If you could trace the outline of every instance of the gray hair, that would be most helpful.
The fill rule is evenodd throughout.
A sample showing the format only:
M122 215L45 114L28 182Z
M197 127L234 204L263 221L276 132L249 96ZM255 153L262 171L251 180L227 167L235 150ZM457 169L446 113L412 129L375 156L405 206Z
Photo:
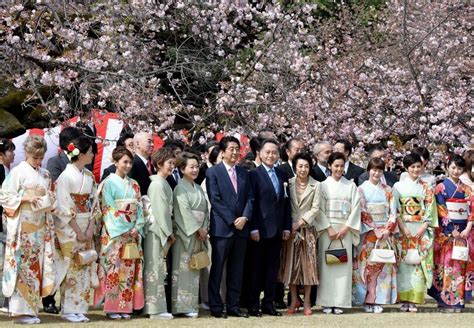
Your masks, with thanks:
M317 143L316 143L313 149L313 153L314 155L318 155L322 150L323 146L328 145L332 147L332 144L328 141L321 141Z

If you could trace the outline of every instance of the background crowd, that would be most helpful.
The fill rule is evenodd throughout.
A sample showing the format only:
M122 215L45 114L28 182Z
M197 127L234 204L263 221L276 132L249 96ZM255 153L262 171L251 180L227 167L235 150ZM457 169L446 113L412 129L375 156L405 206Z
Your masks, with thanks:
M208 308L213 317L281 316L281 309L294 316L302 306L304 315L310 316L315 305L321 306L324 314L340 314L354 305L362 305L365 312L381 313L385 304L400 303L400 311L417 312L427 293L436 300L441 312L460 312L471 297L473 273L474 241L471 229L474 218L472 192L474 151L450 156L444 165L444 175L434 176L427 169L431 155L425 147L416 147L403 158L403 172L393 169L387 150L381 145L370 148L366 169L351 162L352 145L348 140L320 141L311 150L301 139L291 139L281 145L270 130L263 130L250 143L252 153L242 154L239 140L229 135L206 145L202 154L176 140L167 140L162 148L154 152L153 137L150 133L123 134L112 154L114 164L104 171L99 185L89 169L94 159L94 142L77 128L69 127L60 132L60 153L49 160L46 168L40 167L47 147L41 136L29 136L23 145L27 159L9 171L16 147L7 139L0 139L0 204L3 208L2 253L4 257L2 288L6 310L19 323L39 323L38 312L42 301L45 312L60 313L55 303L55 294L59 293L61 317L70 322L88 322L88 305L101 306L111 320L130 319L132 314L148 315L152 318L169 319L176 315L198 318L200 308ZM284 303L286 286L290 291Z

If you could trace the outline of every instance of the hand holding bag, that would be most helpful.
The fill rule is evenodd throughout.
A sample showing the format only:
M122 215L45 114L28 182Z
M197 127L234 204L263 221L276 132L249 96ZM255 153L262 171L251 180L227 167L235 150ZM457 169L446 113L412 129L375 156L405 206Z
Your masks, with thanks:
M190 260L188 265L190 270L200 270L210 265L210 260L207 251L203 250L202 243L204 242L197 240L196 241L195 247L194 249L194 253L191 255ZM200 245L200 251L197 251L197 246Z
M453 245L451 259L461 261L468 261L469 259L469 249L467 240L465 240L465 245L467 246L456 245L456 237L453 241Z
M345 249L341 239L337 239L340 241L341 247L342 248L334 249L330 249L331 245L334 240L331 241L328 247L325 251L325 260L327 265L332 265L336 264L347 263L348 261L348 256L346 248Z
M387 244L389 248L387 249L378 248L378 245L380 240L378 238L377 240L374 247L371 252L369 258L369 262L374 263L387 263L392 264L396 263L396 259L394 250L392 248L389 243L388 241Z

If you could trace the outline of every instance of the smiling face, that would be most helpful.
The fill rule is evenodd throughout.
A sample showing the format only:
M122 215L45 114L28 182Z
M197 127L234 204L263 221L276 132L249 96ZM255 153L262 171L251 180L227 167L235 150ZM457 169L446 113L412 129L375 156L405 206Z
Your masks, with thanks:
M447 169L448 169L448 174L450 178L456 181L457 181L464 171L464 168L459 166L457 166L455 162L451 162Z
M296 163L295 172L297 177L298 177L303 180L307 178L309 174L311 168L310 165L307 160L303 159L298 159Z
M169 158L169 159L165 161L162 165L158 164L158 173L166 177L170 176L175 167L176 162L176 158Z
M240 158L240 147L237 143L233 142L228 142L227 147L223 152L222 156L225 163L231 166L235 165Z
M331 164L329 168L330 168L332 174L331 174L334 179L339 180L343 175L344 171L345 161L342 159L337 159Z
M422 172L422 164L421 162L417 162L415 163L414 163L407 168L407 171L409 176L412 180L416 180L420 175Z
M196 159L192 158L187 160L185 168L181 170L183 174L183 178L187 179L189 181L193 181L198 177L199 173L199 163Z
M384 171L380 169L374 168L372 168L369 172L369 178L372 183L377 184L378 184L382 176Z
M123 155L115 164L116 168L116 172L119 176L124 177L128 174L132 167L132 158L131 158L127 155Z
M273 167L274 165L277 161L279 157L279 155L278 146L273 143L270 142L266 142L260 151L260 158L263 164L264 164L268 167Z

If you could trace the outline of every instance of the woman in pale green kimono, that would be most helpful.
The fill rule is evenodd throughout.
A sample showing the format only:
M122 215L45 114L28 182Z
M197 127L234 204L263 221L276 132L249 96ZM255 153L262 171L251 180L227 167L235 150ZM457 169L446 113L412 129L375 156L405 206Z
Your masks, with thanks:
M24 143L26 159L11 170L0 190L0 203L3 207L7 223L7 234L2 291L6 297L10 297L9 310L10 315L16 317L16 322L24 324L36 324L41 322L38 316L38 306L41 302L41 298L53 294L56 288L55 279L55 269L53 265L54 251L54 224L51 212L54 196L50 193L51 181L49 172L40 167L47 148L45 140L39 136L29 136Z
M403 159L403 163L408 173L408 178L395 184L393 188L393 195L392 210L397 213L397 219L401 233L398 239L398 246L400 250L399 259L399 269L397 275L399 299L402 304L400 310L404 312L418 312L416 304L423 304L426 292L432 285L433 279L433 245L434 235L433 228L437 228L437 222L433 222L432 215L435 204L433 197L433 192L429 185L420 178L422 170L422 158L416 154L409 154Z
M183 178L179 180L178 184L174 190L174 216L176 228L176 242L173 246L172 251L172 310L173 314L184 314L188 317L198 317L198 312L199 282L200 274L200 270L190 270L189 265L190 258L193 254L202 250L207 251L207 242L209 218L209 212L205 196L201 187L194 182L199 173L199 161L197 155L185 152L180 155L177 161L177 166L183 174Z
M167 312L167 308L165 292L165 288L167 272L166 258L169 250L175 239L173 232L172 220L173 202L173 192L166 178L171 175L174 168L176 159L173 151L168 148L162 148L152 155L153 164L157 170L157 174L150 177L151 181L148 191L148 196L150 200L151 208L145 229L144 254L145 266L144 270L145 304L144 313L149 315L153 319L173 319L172 314Z
M358 245L361 226L360 195L354 182L350 181L343 177L345 158L344 154L335 152L329 157L328 162L332 175L321 183L321 198L320 203L321 227L326 229L320 233L319 238L318 250L319 274L320 278L317 296L317 304L322 306L324 314L343 314L342 308L351 308L352 296L353 247ZM330 248L345 248L347 252L347 262L336 264L326 264L325 251Z

